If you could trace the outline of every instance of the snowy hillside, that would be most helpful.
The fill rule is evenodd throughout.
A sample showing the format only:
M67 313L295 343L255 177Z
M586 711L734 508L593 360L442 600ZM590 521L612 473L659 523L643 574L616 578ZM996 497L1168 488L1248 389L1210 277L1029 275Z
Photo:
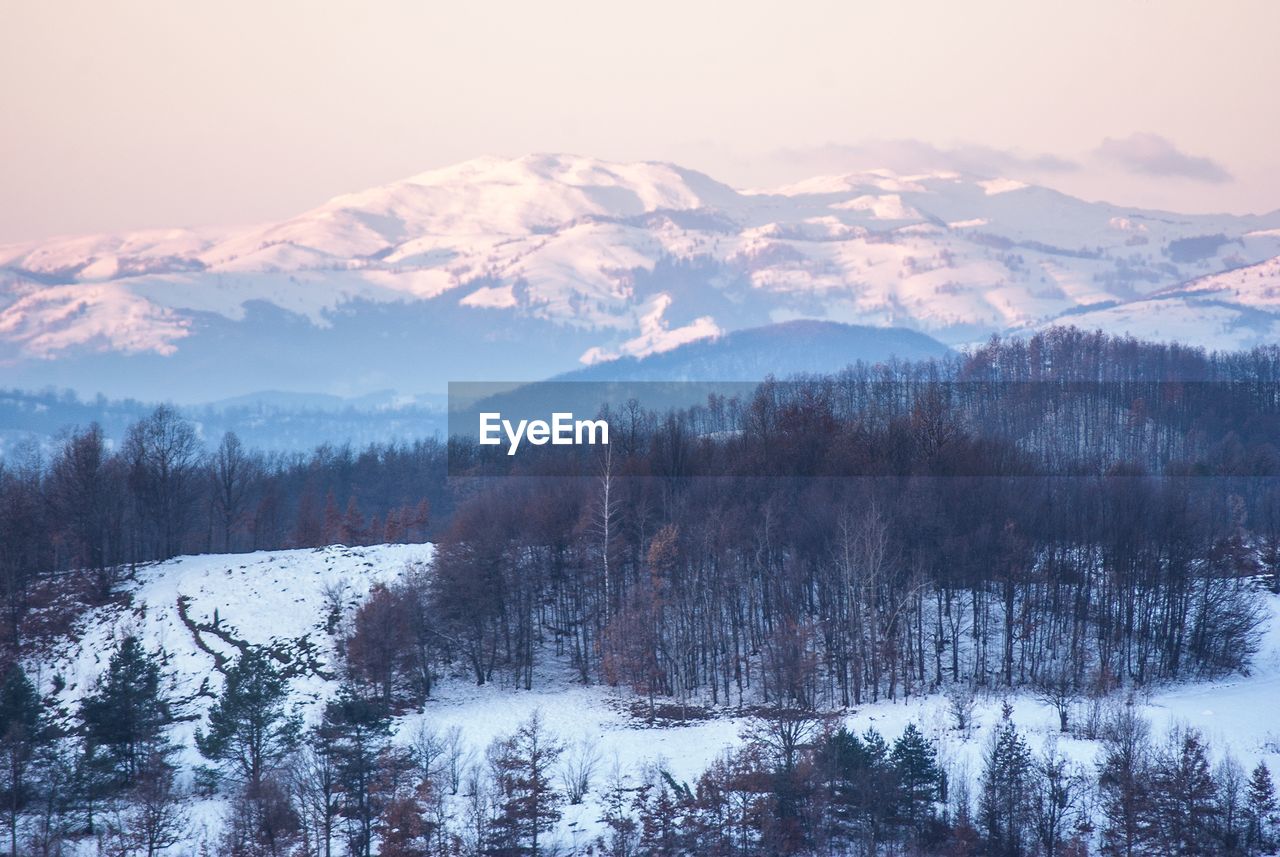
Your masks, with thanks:
M1152 340L1193 342L1212 349L1241 350L1259 344L1280 342L1280 258L1272 258L1256 264L1247 265L1197 279L1185 284L1161 290L1141 299L1088 310L1072 317L1071 323L1089 329L1123 330L1137 337Z
M299 666L301 675L292 680L293 700L312 723L319 713L317 703L336 692L332 631L377 582L390 582L410 564L429 560L430 546L383 545L188 557L142 568L131 588L132 604L99 610L51 657L32 671L44 692L55 691L58 702L69 711L105 667L113 640L125 634L139 635L146 649L164 651L174 698L186 700L180 711L192 718L173 728L188 766L201 762L190 741L220 686L219 659L236 654L236 641L269 646ZM631 711L634 700L626 692L576 683L548 652L532 692L498 684L478 688L463 674L445 678L421 712L403 715L396 720L397 739L408 744L423 726L441 735L455 728L469 749L479 754L496 738L510 733L537 710L553 733L568 744L594 743L600 756L597 784L614 765L633 777L643 764L658 763L678 781L691 781L728 748L738 743L747 718L733 709L713 710L681 725L651 726ZM1249 768L1257 759L1280 765L1280 727L1266 714L1280 704L1280 597L1265 597L1269 624L1251 675L1207 684L1167 687L1134 702L1159 734L1173 724L1198 728L1219 752L1229 752ZM1051 741L1069 758L1091 766L1100 744L1057 733L1057 715L1046 705L1024 694L1004 699L994 696L979 701L974 729L967 735L956 732L942 695L864 705L841 715L858 732L873 726L892 740L911 721L938 744L940 761L954 777L977 775L990 731L1000 720L1002 703L1011 703L1014 720L1036 750ZM580 845L602 833L599 784L581 805L569 806L553 837L562 843ZM201 803L196 817L215 827L221 808L217 798Z
M1276 305L1221 291L1204 319L1206 296L1178 287L1280 257L1280 212L1258 217L1169 214L1093 203L1012 181L947 173L907 176L882 171L818 178L768 191L738 191L702 174L663 163L614 163L562 154L509 159L483 158L341 197L284 222L225 232L170 230L65 239L0 248L0 358L23 384L120 387L127 379L140 389L106 389L111 394L147 395L167 371L224 366L205 398L237 395L268 386L354 395L387 385L411 392L436 387L458 374L427 358L442 351L475 364L480 377L542 377L614 357L643 357L724 332L798 318L915 328L951 345L1061 321L1177 337L1206 345L1249 345L1272 340ZM375 355L351 343L382 338Z

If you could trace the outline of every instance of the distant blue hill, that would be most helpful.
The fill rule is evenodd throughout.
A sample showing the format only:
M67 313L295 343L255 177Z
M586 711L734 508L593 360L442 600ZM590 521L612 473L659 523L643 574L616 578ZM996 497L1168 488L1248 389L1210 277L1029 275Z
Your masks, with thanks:
M496 412L509 419L546 419L555 411L594 416L604 405L616 411L632 400L654 411L705 404L709 395L749 398L757 383L770 376L780 380L807 374L834 374L856 363L872 365L893 360L908 362L942 358L954 353L946 346L924 334L905 329L858 326L819 320L798 320L737 331L647 357L617 359L555 376L545 381L512 386L504 384L458 384L451 387L450 434L476 434L481 412Z
M669 351L642 358L620 358L556 376L554 381L758 381L770 375L780 378L797 374L837 372L856 362L873 364L895 359L907 361L941 358L953 353L947 346L925 334L902 328L881 328L815 320L797 320L731 332L717 338L697 341Z

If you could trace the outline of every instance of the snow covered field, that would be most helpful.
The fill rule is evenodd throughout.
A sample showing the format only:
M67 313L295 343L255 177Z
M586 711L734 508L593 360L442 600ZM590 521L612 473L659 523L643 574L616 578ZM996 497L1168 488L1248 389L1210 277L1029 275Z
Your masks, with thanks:
M116 639L127 633L139 635L148 649L164 649L174 697L186 701L180 713L203 716L220 684L214 657L235 655L234 640L312 654L315 673L293 681L294 699L310 720L318 717L318 704L336 689L337 681L323 677L333 665L331 625L336 605L350 611L375 583L393 581L409 564L430 561L430 545L385 545L185 557L139 569L130 606L98 609L46 663L32 665L46 694L62 681L58 699L68 713L105 666ZM442 679L422 712L402 716L396 723L397 738L408 743L423 724L441 734L455 727L479 760L488 744L540 711L547 727L568 745L593 741L601 756L595 782L602 783L616 763L633 775L646 763L660 763L676 780L693 781L710 762L737 742L746 718L730 711L682 725L650 726L630 712L634 697L624 691L574 683L570 669L546 654L532 692L497 683L479 688L463 674ZM1280 769L1280 597L1260 594L1267 602L1268 626L1251 674L1214 682L1167 686L1133 700L1159 740L1171 725L1200 729L1219 756L1230 751L1247 769L1260 759ZM1027 694L979 698L974 729L966 736L955 731L944 695L864 705L842 715L856 732L873 726L891 740L911 721L938 744L940 759L952 775L978 776L991 727L999 722L1005 702L1034 751L1053 740L1067 757L1091 766L1099 744L1059 734L1056 712ZM563 843L583 842L600 832L600 806L590 793L583 805L567 807L558 834ZM175 725L173 738L184 746L182 758L188 765L201 762L190 740L200 718ZM208 800L192 814L212 828L220 804ZM197 640L188 623L207 629Z

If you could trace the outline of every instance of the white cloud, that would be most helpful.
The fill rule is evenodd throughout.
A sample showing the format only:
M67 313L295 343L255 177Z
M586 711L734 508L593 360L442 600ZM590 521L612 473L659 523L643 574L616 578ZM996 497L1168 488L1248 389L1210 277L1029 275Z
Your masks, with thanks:
M1144 132L1132 134L1124 138L1105 138L1095 152L1096 156L1104 162L1130 172L1157 177L1176 177L1217 184L1229 182L1233 178L1230 172L1216 161L1208 157L1192 155L1179 150L1173 142L1157 134Z
M897 139L893 140L868 140L846 144L829 144L817 147L778 150L773 156L777 160L806 170L809 174L845 172L860 169L888 168L902 174L944 171L989 178L1023 175L1057 174L1074 172L1082 166L1075 160L1053 153L1028 153L976 144L961 144L949 147L942 147L918 139Z

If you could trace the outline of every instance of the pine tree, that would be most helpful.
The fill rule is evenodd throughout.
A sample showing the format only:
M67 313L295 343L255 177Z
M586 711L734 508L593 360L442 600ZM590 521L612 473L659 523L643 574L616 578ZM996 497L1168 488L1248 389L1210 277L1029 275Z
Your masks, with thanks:
M827 739L822 755L822 761L826 771L832 833L837 839L852 840L860 822L861 792L864 782L863 773L866 769L867 753L858 737L842 726Z
M1206 748L1199 734L1193 729L1171 735L1168 747L1158 757L1152 773L1149 810L1145 822L1152 838L1161 844L1161 853L1171 855L1195 855L1212 853L1214 824L1217 816L1217 789L1212 774Z
M902 735L895 741L890 756L898 788L898 813L909 823L918 829L921 823L929 816L933 803L939 799L942 783L942 774L936 763L936 750L913 723L908 723Z
M226 672L222 695L209 710L209 732L196 731L195 744L205 758L230 766L239 780L245 785L251 798L257 793L267 769L284 759L297 745L301 721L297 715L285 711L289 684L268 655L260 649L250 646L242 652Z
M826 740L821 756L821 763L826 769L828 798L830 802L831 834L838 840L860 840L864 850L873 854L884 836L884 829L898 802L899 791L896 766L891 760L891 751L880 733L870 728L860 737L841 727Z
M1245 815L1247 827L1246 844L1250 854L1264 853L1275 844L1273 835L1277 814L1277 802L1272 778L1268 766L1263 762L1259 762L1252 772L1245 791Z
M319 731L333 754L337 770L337 782L343 796L343 812L348 824L348 851L355 857L369 857L372 845L373 823L378 814L376 782L380 764L390 744L390 717L385 708L377 702L362 698L350 688L343 688L336 699L328 704Z
M993 735L986 757L979 808L979 815L987 837L990 851L993 855L1017 855L1022 853L1022 843L1028 819L1028 801L1033 762L1030 751L1010 720L1005 719Z
M80 713L90 765L106 771L117 785L131 786L143 764L157 753L163 755L170 750L163 730L171 721L169 702L162 691L159 656L145 651L134 636L126 636L118 645L109 662L107 670L81 704Z
M13 665L0 688L0 757L3 761L3 783L10 839L11 853L17 855L17 835L19 815L28 798L28 773L34 757L48 740L39 695L20 665Z
M871 849L873 854L886 834L884 830L891 816L897 788L894 769L889 757L890 749L882 735L872 727L864 732L861 740L866 754L866 768L864 774L864 787L861 801Z

